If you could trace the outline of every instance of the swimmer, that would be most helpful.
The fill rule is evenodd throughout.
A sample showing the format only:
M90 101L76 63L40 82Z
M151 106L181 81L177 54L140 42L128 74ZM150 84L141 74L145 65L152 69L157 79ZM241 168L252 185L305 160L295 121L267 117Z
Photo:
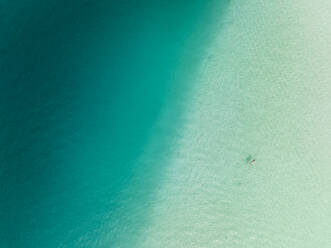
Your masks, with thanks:
M254 166L253 165L255 161L255 159L252 159L249 163L250 166Z

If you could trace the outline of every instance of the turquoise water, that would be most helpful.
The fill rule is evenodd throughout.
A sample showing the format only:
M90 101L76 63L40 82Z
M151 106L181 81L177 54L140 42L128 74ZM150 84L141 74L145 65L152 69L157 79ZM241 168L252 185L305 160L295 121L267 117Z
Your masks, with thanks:
M213 2L193 1L189 4L176 1L159 2L151 1L35 1L1 1L0 83L0 142L1 176L0 201L0 247L116 247L132 247L148 212L149 203L144 205L145 212L133 214L130 204L147 201L152 190L136 193L144 185L153 188L158 181L160 171L164 165L160 162L146 167L139 166L136 161L143 152L150 137L154 135L152 129L160 115L162 109L189 88L189 80L178 80L188 78L210 36L207 31L212 22L208 15L212 12ZM146 171L146 180L131 187L133 179L140 170ZM176 115L182 114L178 105L170 120L169 131L176 126ZM164 134L158 136L161 144ZM159 160L156 153L154 159Z
M222 18L215 17L215 21L224 25L215 26L213 31L217 34L206 50L196 74L196 86L187 98L181 124L172 140L173 152L168 160L163 179L152 200L148 223L141 233L137 247L262 247L329 247L331 243L330 205L330 140L331 106L329 97L331 90L329 82L330 72L328 68L331 36L327 27L330 23L329 13L331 5L326 1L311 2L307 1L265 1L257 0L244 2L239 0L230 2ZM249 155L257 160L251 168L246 161Z
M26 0L22 1L0 1L0 247L142 247L190 247L278 247L331 247L330 177L331 120L329 55L331 48L330 18L331 4L324 0L308 1L216 1L120 1L101 0L47 1ZM246 159L251 156L257 160L251 168Z

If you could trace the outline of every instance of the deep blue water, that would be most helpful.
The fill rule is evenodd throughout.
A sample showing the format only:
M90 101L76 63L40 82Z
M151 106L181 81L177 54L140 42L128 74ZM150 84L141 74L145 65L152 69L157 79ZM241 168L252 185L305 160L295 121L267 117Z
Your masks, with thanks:
M208 14L212 5L211 1L196 0L188 2L182 1L149 1L71 0L43 1L33 0L17 1L0 1L0 247L110 247L130 247L139 230L139 225L126 231L125 225L143 222L144 212L128 222L117 213L123 205L117 201L139 169L155 173L148 186L157 184L160 169L157 159L153 168L137 168L135 161L142 153L150 137L156 134L151 131L164 106L175 99L177 92L189 90L189 82L176 80L174 72L180 68L189 73L199 58L204 42L207 38ZM146 190L146 195L139 195L138 203L144 197L146 203L151 192ZM111 227L106 233L100 231L105 224ZM176 126L176 118L174 118L168 132ZM102 236L109 236L101 243ZM189 53L187 61L182 60ZM131 204L136 199L130 199Z

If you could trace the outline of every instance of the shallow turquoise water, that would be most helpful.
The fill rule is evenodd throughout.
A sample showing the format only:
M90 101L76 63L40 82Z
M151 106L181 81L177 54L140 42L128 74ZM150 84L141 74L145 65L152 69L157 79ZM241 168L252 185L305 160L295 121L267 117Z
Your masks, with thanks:
M331 243L330 207L331 191L330 149L331 133L329 128L331 121L330 87L329 82L331 72L327 65L331 62L329 58L331 34L327 27L330 23L329 13L331 6L328 1L268 1L256 0L244 2L235 0L230 2L222 19L215 17L215 22L224 23L213 30L217 35L208 46L196 74L196 86L185 100L186 108L181 118L182 122L172 140L173 149L164 172L161 184L153 195L148 224L142 229L137 247L149 248L156 247L249 247L253 248L264 247L329 247ZM246 160L250 155L257 160L251 168Z

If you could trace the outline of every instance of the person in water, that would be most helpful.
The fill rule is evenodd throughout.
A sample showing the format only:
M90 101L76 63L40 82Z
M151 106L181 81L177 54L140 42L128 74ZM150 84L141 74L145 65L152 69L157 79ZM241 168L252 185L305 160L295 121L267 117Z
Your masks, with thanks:
M253 165L255 161L255 159L252 159L249 163L250 166L254 166Z

